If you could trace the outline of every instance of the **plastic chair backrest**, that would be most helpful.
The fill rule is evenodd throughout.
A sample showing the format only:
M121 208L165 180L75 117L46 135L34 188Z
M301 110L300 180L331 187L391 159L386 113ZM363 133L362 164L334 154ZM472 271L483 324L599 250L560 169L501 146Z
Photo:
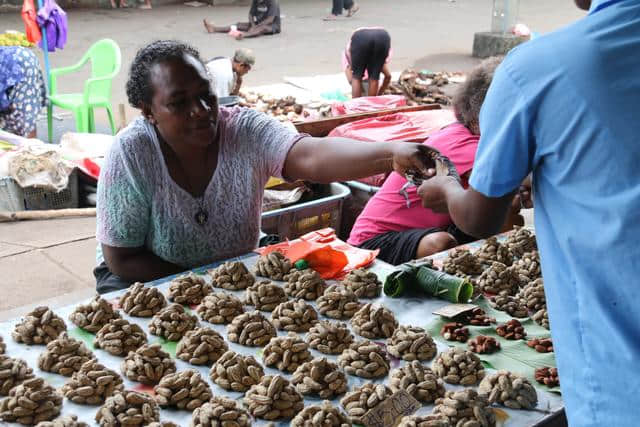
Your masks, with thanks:
M121 52L119 47L116 42L111 39L103 39L98 41L91 46L86 54L91 64L91 78L114 77L119 72L121 65ZM112 78L108 78L91 84L89 97L97 96L106 98L106 100L110 100L111 92Z

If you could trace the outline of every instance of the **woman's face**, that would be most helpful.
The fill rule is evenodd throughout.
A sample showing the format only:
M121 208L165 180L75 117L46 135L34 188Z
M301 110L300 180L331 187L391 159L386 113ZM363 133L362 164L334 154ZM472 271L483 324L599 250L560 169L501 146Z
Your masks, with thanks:
M151 71L151 84L153 93L151 105L143 108L145 114L157 127L159 132L165 141L174 147L181 144L197 147L205 147L214 141L217 131L218 104L205 68L199 61L190 55L186 55L181 59L172 60L155 64Z

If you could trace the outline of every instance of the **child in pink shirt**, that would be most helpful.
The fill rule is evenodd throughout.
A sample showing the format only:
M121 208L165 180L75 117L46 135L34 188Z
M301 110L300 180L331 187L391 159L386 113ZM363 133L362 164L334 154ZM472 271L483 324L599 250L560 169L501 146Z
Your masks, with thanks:
M437 214L430 210L423 208L415 187L408 187L410 206L399 192L406 181L405 177L393 172L361 212L352 229L348 242L353 245L368 249L380 249L379 258L395 265L403 263L415 258L419 258L474 240L456 229L448 215ZM447 126L429 137L425 144L437 149L451 160L456 167L465 187L471 172L479 139L479 117L480 109L494 73L502 58L490 58L474 69L454 97L454 111L458 121Z

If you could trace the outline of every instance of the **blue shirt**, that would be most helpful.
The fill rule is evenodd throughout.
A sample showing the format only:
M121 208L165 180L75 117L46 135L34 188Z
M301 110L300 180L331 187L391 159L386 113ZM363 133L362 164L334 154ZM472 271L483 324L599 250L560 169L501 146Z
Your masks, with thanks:
M481 137L470 182L472 187L487 196L498 197L515 190L526 175L533 170L535 222L555 351L570 426L640 426L640 220L640 0L594 1L589 15L570 26L526 43L512 51L497 70L480 115Z

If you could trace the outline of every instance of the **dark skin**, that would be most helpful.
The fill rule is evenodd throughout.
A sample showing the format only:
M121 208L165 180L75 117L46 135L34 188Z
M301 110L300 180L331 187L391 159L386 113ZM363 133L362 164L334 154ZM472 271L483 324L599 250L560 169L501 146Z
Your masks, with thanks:
M235 83L230 93L232 95L238 95L243 81L242 77L250 71L252 67L250 64L246 64L242 63L232 60L232 69L236 76Z
M381 71L384 76L382 85L380 87L378 79L374 80L369 78L368 96L378 96L383 95L385 91L388 87L391 81L391 73L386 63ZM353 71L349 65L345 70L345 74L348 81L352 87L352 98L357 98L362 96L362 79L353 78Z
M203 63L186 54L182 59L161 62L152 66L151 81L153 92L150 105L141 105L143 114L155 127L159 136L161 150L171 178L182 188L196 198L203 195L217 167L219 142L217 133L218 105ZM354 179L395 170L401 173L408 169L418 170L426 176L434 176L435 166L429 154L431 149L421 144L361 142L339 138L320 138L306 137L298 141L291 149L285 161L283 173L290 181L299 179L323 183ZM161 259L143 246L135 248L114 247L102 244L105 261L111 272L128 281L148 281L181 272L184 268Z

